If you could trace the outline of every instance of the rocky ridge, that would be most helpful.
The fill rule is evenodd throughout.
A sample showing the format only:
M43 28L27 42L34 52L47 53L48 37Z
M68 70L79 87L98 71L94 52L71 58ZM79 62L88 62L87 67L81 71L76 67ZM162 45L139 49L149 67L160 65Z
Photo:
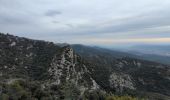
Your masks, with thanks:
M104 53L100 50L100 52L98 55L98 51L92 51L93 53L89 51L83 51L87 54L88 53L89 55L84 55L70 46L69 45L59 46L51 42L47 42L38 40L34 40L0 33L0 85L3 84L7 85L15 83L16 80L23 81L21 85L25 84L24 87L28 84L34 84L33 90L29 90L30 88L25 89L37 93L37 94L31 96L42 99L39 96L39 92L35 92L35 88L39 87L37 91L42 91L43 96L54 98L49 100L67 99L65 98L79 99L91 96L91 93L95 92L99 97L103 94L111 93L121 95L129 94L135 96L144 96L148 93L154 94L156 93L162 96L170 96L170 71L169 66L151 62L125 57L117 58L111 56L110 54ZM0 93L5 93L11 89L3 88L4 86L0 88ZM43 94L46 90L47 93Z

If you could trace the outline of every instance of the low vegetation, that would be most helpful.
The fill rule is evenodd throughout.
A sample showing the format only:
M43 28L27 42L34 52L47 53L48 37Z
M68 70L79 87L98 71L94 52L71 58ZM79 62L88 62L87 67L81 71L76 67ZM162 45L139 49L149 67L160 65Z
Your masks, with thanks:
M80 93L79 89L76 89L79 87L77 87L72 84L67 84L61 88L55 87L51 88L53 89L48 89L44 90L39 84L39 82L30 81L32 82L30 82L21 80L17 80L9 84L1 83L0 86L0 92L1 92L0 96L0 100L75 100L79 99L84 100L143 100L134 97L128 96L117 96L113 95L109 96L109 95L103 92L99 91L85 91L83 95L79 94ZM58 95L54 94L57 92L58 92ZM53 91L56 90L58 91Z

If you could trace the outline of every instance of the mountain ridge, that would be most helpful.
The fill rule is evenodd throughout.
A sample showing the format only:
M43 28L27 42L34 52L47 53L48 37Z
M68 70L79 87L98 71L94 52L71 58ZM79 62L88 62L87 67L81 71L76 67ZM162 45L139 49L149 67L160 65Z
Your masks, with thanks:
M99 52L99 55L94 52L87 54L90 52L79 54L75 49L68 45L66 46L59 46L51 42L40 41L17 37L12 35L0 33L0 86L5 83L5 88L2 89L1 93L5 94L7 92L11 93L11 88L6 87L9 84L14 84L16 80L20 80L22 84L34 84L33 86L41 90L35 90L43 92L47 91L48 96L44 95L42 97L37 94L33 95L30 95L30 97L38 98L42 99L43 98L52 97L48 100L66 99L70 98L74 99L89 98L93 95L91 93L95 94L94 98L95 97L103 98L104 94L111 93L119 95L123 95L128 94L134 96L146 96L149 92L157 98L157 96L153 93L158 93L164 97L168 98L170 91L170 87L168 83L170 83L170 71L169 66L158 64L153 62L145 61L127 57L119 58L112 57ZM26 90L33 91L32 93L40 93L33 90L29 90L29 88ZM100 47L99 49L94 49L100 51ZM36 84L39 84L39 88ZM15 94L14 92L10 95ZM85 48L81 50L86 50Z

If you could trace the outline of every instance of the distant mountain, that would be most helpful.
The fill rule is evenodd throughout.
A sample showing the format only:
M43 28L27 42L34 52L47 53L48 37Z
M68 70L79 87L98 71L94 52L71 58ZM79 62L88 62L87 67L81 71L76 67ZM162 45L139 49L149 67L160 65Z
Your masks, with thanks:
M113 58L115 59L119 58L128 57L138 59L150 61L164 64L170 65L170 57L168 56L163 56L156 54L151 54L151 53L149 54L140 52L140 50L128 49L123 49L121 50L117 49L119 50L113 49L107 49L99 47L93 47L81 45L77 44L78 45L72 45L72 46L76 52L80 54L81 55L88 56L103 55L107 55L108 59L109 57L113 59Z
M47 42L38 40L34 40L15 36L7 34L0 33L0 99L3 100L64 100L105 100L110 95L116 95L120 96L127 95L140 98L148 98L150 100L169 100L170 96L170 67L166 65L128 57L130 54L104 49L96 47L91 47L80 45L73 45L71 46L67 45L55 44L51 42Z
M163 56L170 57L170 45L137 45L139 46L134 46L128 49L131 51L135 51L145 54L149 54Z
M130 48L129 48L125 51L124 52L130 53L130 54L138 56L138 58L147 60L161 63L170 65L170 46L166 45L140 45L138 46L134 46Z
M133 57L134 55L129 53L123 52L120 51L107 49L95 46L94 47L90 46L87 46L79 44L73 44L75 45L71 45L78 54L86 56L92 56L101 55L105 55L110 56L116 58L114 59L125 57L129 57L129 56Z

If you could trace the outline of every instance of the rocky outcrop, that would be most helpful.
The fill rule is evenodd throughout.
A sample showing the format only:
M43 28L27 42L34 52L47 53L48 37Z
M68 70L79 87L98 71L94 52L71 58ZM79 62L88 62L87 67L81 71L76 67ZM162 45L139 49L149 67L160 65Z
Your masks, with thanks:
M61 84L69 82L73 83L77 86L86 88L86 90L94 90L99 89L99 87L97 83L95 81L90 75L90 71L88 70L86 65L83 64L83 62L81 62L81 58L77 55L76 55L71 47L67 46L65 47L63 47L63 51L59 55L55 55L51 63L51 65L48 71L53 81L52 84L60 85ZM87 80L85 78L86 76Z
M128 89L135 90L135 86L131 78L128 74L125 74L121 73L123 74L119 73L120 74L116 73L112 73L110 76L109 83L110 81L110 87L114 88L116 91L116 92L120 92L120 93L124 91L126 89Z
M87 69L86 65L83 64L83 62L81 62L81 58L75 54L72 48L68 46L64 47L63 48L61 54L57 55L55 55L51 63L51 65L48 71L53 81L52 84L54 84L58 85L70 82L74 84L79 87L83 87L87 90L94 90L99 89L99 87L97 83L95 81L90 75L90 71Z

